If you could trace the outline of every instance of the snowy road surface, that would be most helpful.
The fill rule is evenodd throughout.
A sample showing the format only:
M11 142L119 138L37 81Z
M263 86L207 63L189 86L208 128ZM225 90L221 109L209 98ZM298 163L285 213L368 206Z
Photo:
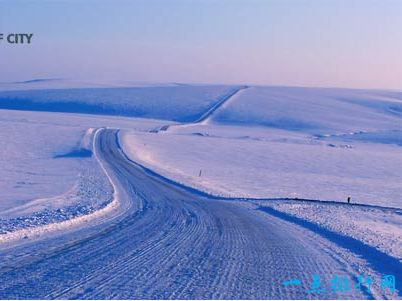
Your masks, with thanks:
M42 241L0 251L0 299L25 298L101 299L166 298L256 298L340 298L344 299L385 297L375 287L371 295L362 290L334 293L327 287L327 292L308 294L307 290L311 288L312 275L319 275L328 281L336 275L349 277L354 288L356 276L367 273L375 273L362 258L358 258L351 252L306 229L280 219L241 202L213 200L207 197L181 188L150 174L127 159L120 149L116 130L103 130L98 136L97 146L99 154L120 190L120 201L125 202L129 209L112 221ZM281 282L296 278L302 280L302 285L284 287Z

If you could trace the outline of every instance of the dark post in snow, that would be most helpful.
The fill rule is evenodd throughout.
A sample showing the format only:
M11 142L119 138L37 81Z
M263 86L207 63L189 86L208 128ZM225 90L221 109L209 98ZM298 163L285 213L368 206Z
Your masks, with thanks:
M199 172L199 177L201 177L202 173L202 172L201 168Z
M348 204L350 204L351 199L350 195L347 199Z

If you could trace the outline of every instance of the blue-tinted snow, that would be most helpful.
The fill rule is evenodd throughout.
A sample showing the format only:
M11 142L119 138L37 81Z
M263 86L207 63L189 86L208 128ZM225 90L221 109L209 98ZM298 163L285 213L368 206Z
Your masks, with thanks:
M402 128L402 92L394 91L311 88L283 87L253 87L243 93L225 106L224 110L218 111L213 118L214 123L250 126L260 126L317 135L349 134L359 132L382 132L380 141L390 143L395 139L400 141L401 133L394 131ZM386 136L383 132L389 132Z
M200 118L202 114L224 97L232 92L234 88L229 86L175 85L177 86L147 87L105 88L54 89L15 91L0 91L0 109L5 109L58 112L79 113L136 117L170 120L174 121L187 122Z

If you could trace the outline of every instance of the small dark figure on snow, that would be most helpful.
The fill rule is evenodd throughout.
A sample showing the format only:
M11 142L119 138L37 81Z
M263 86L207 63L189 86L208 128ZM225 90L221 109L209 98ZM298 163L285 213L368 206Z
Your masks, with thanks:
M350 204L351 199L350 195L347 199L348 204Z

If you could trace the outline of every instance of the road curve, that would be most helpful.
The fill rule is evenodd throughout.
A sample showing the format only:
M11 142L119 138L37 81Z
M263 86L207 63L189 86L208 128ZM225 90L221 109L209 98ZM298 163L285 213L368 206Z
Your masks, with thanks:
M308 294L313 273L327 279L334 275L343 275L353 278L358 275L360 260L317 235L302 228L269 215L239 202L213 200L182 189L151 175L128 160L119 147L117 130L103 130L98 134L97 148L100 156L123 193L119 198L131 204L123 215L104 225L51 239L47 241L9 250L1 254L0 273L0 299L41 299L56 298L69 299L73 298L84 299L166 299L177 298L217 299L326 298L371 298L371 295L353 291L337 295L329 291L324 294ZM302 281L301 285L284 287L281 283L285 280L296 278Z

